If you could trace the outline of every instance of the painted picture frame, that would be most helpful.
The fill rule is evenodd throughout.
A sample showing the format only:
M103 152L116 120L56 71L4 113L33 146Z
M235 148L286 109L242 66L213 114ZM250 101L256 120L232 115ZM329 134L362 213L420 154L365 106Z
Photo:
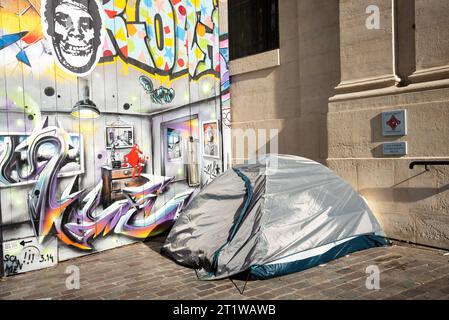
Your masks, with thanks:
M220 157L220 140L218 122L216 119L211 121L206 121L202 122L201 130L202 142L202 153L204 157L219 159Z
M167 128L167 161L172 162L177 161L181 161L182 159L182 136L181 131L171 128Z
M106 140L106 149L111 149L115 142L115 149L125 149L132 148L134 144L134 126L119 126L113 125L115 126L106 126L105 132Z

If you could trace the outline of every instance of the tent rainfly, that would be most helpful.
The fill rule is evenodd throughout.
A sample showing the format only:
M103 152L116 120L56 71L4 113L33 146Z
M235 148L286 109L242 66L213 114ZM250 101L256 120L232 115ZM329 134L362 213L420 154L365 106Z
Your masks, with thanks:
M227 171L202 190L176 221L161 251L182 265L196 269L198 277L203 280L220 279L236 275L244 275L251 279L266 279L304 270L327 262L353 252L369 248L388 245L380 226L364 199L346 182L325 166L311 160L294 156L280 155L268 155L254 164L242 165Z

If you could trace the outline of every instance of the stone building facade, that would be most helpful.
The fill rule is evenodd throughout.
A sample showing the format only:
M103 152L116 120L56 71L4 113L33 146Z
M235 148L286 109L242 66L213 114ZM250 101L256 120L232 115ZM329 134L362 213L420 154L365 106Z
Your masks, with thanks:
M445 0L281 0L279 4L279 25L280 49L230 61L233 131L241 133L238 129L278 129L278 152L303 156L324 163L345 179L366 198L388 236L392 238L442 248L449 248L449 166L417 166L410 170L409 165L416 160L437 161L449 158L449 15L449 3ZM406 130L403 135L386 136L383 130L383 117L399 110L404 117L401 122ZM236 150L240 137L234 133L234 162L241 160ZM393 155L386 153L387 147L396 147ZM258 146L263 146L268 141L258 141Z

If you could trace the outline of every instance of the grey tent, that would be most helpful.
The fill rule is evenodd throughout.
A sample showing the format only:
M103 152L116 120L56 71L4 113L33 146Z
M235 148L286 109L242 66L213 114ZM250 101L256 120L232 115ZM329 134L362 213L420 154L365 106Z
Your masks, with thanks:
M179 217L168 236L163 247L162 252L181 264L198 270L198 277L203 280L219 279L239 274L245 274L252 279L265 279L303 270L329 261L356 251L388 244L379 224L363 198L357 194L351 186L328 168L316 162L300 157L280 155L270 155L254 164L237 166L223 174L202 190L185 211Z

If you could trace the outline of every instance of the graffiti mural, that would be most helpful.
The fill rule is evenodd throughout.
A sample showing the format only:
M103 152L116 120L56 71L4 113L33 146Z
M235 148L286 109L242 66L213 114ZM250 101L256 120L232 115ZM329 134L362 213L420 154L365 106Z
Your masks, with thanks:
M226 128L230 128L232 120L231 116L230 93L230 82L229 59L229 43L228 34L220 35L220 60L221 82L221 94L222 114L223 124Z
M57 243L56 239L49 239L43 246L37 237L31 237L20 240L14 240L3 243L3 267L5 271L5 275L12 275L22 273L56 265L57 263Z
M17 61L31 68L51 67L48 59L41 59L45 55L55 55L57 64L65 71L79 76L89 74L98 62L102 63L114 61L117 57L123 62L150 74L158 76L169 76L172 80L188 74L193 80L209 74L219 77L220 73L218 13L218 0L212 0L101 0L90 1L84 0L2 0L2 32L0 36L0 50L9 49L8 54L14 54ZM52 14L56 15L54 23L50 23ZM102 9L98 10L102 1Z
M148 157L142 157L143 153L138 145L134 145L129 153L124 156L124 160L123 165L125 167L129 165L133 168L133 172L132 176L133 178L140 177L143 169L143 165Z
M158 195L172 182L173 178L150 176L142 174L143 179L149 181L140 187L123 189L126 199L115 202L101 213L94 216L93 213L100 203L101 182L83 200L81 209L73 210L60 219L54 221L58 237L65 243L84 250L93 250L92 241L101 235L106 236L111 232L135 238L142 239L159 234L167 230L192 198L193 190L177 195L157 210L152 210Z
M158 89L154 90L152 81L147 77L143 76L142 75L139 79L140 84L144 88L145 92L151 96L151 100L155 103L161 105L165 104L170 103L172 102L175 96L175 92L173 88L168 89L162 86Z
M48 126L47 118L31 135L24 140L15 148L15 152L26 152L30 167L30 172L39 171L39 175L29 197L29 210L36 236L45 237L49 235L54 226L56 232L56 236L65 243L84 250L92 250L91 241L100 235L105 236L111 232L141 239L156 234L165 230L190 200L193 191L177 195L158 210L152 211L153 206L159 194L172 182L174 178L142 175L146 182L143 186L126 188L122 191L127 199L114 203L99 214L93 214L100 204L101 182L87 194L85 190L75 191L74 187L77 177L73 178L71 183L66 187L59 199L57 197L58 174L65 163L71 147L69 134L60 126ZM51 144L56 152L45 164L37 162L39 147L43 144Z
M205 74L213 74L219 77L218 26L218 4L216 0L190 0L186 1L174 0L130 0L126 1L106 1L104 7L109 19L107 19L107 29L108 35L104 55L104 62L118 56L123 60L151 74L168 75L174 78L187 74L196 79Z
M213 180L221 174L221 169L219 164L217 161L213 161L206 164L203 171L203 176L204 180L203 185L204 186L208 185Z
M230 127L229 85L229 65L226 40L220 33L218 0L0 0L0 107L0 220L3 246L12 246L2 258L8 275L41 268L95 251L106 250L159 234L170 227L200 189L226 168L222 159L230 147L223 144L223 127ZM82 90L86 86L89 90L89 98L97 106L100 116L96 119L81 119L72 114L73 106L83 98ZM212 126L207 132L205 145L201 123L214 119ZM23 241L32 241L37 250L19 244ZM187 167L182 159L190 159Z
M49 143L41 143L32 155L26 152L17 152L16 149L21 143L27 139L27 136L23 134L0 134L0 187L8 187L15 186L19 184L29 184L34 183L41 172L44 168L44 164L54 156L55 152L54 145ZM65 177L72 176L84 173L84 154L82 146L83 142L82 136L77 134L69 134L68 136L71 149L68 150L66 159L58 174L59 177ZM33 159L28 157L33 155Z
M102 55L102 51L104 35L104 14L100 4L97 0L42 0L41 7L42 28L57 63L65 71L80 76L88 75L96 66Z

